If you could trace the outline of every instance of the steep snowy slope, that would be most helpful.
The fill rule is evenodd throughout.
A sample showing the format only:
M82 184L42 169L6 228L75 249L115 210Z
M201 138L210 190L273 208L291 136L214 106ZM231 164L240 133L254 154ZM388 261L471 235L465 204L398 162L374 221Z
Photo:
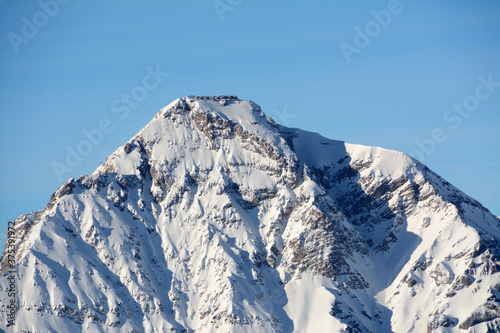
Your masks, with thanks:
M15 328L7 327L6 301L0 307L0 327L14 332L189 332L483 332L500 331L499 219L420 163L399 152L330 140L316 134L276 125L256 104L232 96L192 97L179 98L160 111L148 125L115 152L90 175L68 180L55 192L45 210L21 216L15 222L18 309ZM7 251L2 258L2 272L9 270ZM4 296L9 284L5 274L0 282Z

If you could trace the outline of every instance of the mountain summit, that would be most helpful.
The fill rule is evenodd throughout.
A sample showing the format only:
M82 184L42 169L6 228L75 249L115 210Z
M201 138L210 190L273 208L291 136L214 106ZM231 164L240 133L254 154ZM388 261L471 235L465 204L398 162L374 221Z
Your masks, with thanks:
M23 332L322 332L500 332L499 218L417 161L400 152L331 140L310 132L281 126L265 115L257 104L233 96L187 97L177 99L157 113L153 120L88 176L68 180L52 195L46 209L18 217L2 258L1 292L6 293L10 284L7 271L16 271L15 327L6 327L9 318L8 302L0 306L0 326L8 331ZM15 248L15 256L10 256L7 248Z

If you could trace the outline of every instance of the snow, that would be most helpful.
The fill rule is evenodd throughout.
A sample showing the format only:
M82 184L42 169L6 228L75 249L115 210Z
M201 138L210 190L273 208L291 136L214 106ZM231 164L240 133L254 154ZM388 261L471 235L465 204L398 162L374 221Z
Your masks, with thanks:
M297 135L293 142L296 153L298 154L307 165L322 166L329 165L337 162L346 155L346 145L344 142L327 139L319 135L320 134L295 129L293 134Z
M329 314L329 310L332 306L335 300L334 295L328 290L335 287L332 282L321 277L303 274L300 279L295 279L289 282L286 287L288 302L285 308L288 315L294 319L294 332L324 332L326 329L331 332L346 332L346 325L341 322Z
M77 331L105 332L190 330L204 332L323 332L426 332L430 326L434 332L458 332L469 317L495 307L500 281L495 253L500 236L498 219L472 199L403 153L376 147L367 147L324 138L317 134L275 125L255 103L227 97L225 104L216 99L189 97L174 100L124 146L117 149L93 174L65 182L44 211L18 218L18 277L20 310L17 315L18 331L48 332ZM472 325L474 332L486 332L498 319ZM216 125L198 123L193 119L199 113L209 115ZM0 327L6 331L6 307L0 306ZM6 291L6 279L0 279L0 288ZM329 260L336 260L329 270Z

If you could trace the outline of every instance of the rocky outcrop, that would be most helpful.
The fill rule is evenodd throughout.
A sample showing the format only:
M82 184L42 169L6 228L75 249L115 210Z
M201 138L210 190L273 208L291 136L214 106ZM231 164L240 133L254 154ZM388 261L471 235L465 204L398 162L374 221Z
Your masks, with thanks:
M93 174L66 181L52 196L44 210L19 217L14 223L15 263L21 288L18 298L17 327L20 331L126 331L209 331L284 332L317 330L319 322L324 331L369 332L435 332L473 329L478 332L498 329L500 321L499 220L480 205L418 162L401 153L326 139L316 134L277 125L255 103L239 100L235 95L182 97L158 112L152 122L105 160ZM8 256L2 256L2 272L8 270ZM0 305L0 321L5 324L5 305ZM0 287L7 288L4 278Z

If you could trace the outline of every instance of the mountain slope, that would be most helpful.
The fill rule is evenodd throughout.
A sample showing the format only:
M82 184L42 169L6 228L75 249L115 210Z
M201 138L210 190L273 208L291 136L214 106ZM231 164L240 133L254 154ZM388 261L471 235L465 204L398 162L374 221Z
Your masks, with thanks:
M240 100L234 96L198 97L179 98L160 111L148 125L115 152L90 175L68 180L55 192L45 210L21 216L15 223L16 259L19 291L16 330L33 332L70 331L162 332L166 331L307 332L435 332L500 330L499 219L420 163L399 152L330 140L309 132L277 125L254 103ZM0 309L0 322L5 326L7 311L4 303ZM8 255L2 257L2 272L8 271ZM5 277L0 282L3 291L9 288Z

